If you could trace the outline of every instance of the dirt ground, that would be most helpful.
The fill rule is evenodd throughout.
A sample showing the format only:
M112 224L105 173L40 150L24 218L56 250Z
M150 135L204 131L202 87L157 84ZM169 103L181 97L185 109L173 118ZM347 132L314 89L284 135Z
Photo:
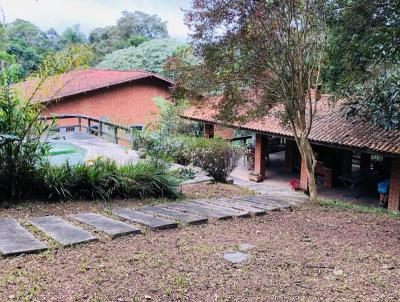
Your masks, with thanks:
M291 211L272 212L265 216L221 221L211 221L206 225L179 228L114 239L103 238L98 242L62 249L54 249L40 254L0 259L0 301L400 301L400 222L385 215L358 213L351 210L340 210L307 203ZM251 258L240 265L234 265L223 259L224 252L237 250L240 243L256 244L255 248L247 252Z

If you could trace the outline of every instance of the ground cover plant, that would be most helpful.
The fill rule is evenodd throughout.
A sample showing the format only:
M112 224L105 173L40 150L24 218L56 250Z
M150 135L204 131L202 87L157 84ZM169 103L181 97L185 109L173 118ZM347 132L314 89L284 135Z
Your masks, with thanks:
M173 172L168 170L165 166L149 161L144 161L134 164L127 164L119 166L113 161L106 159L98 159L93 161L73 165L66 163L60 166L53 166L47 163L39 169L36 178L38 197L44 196L53 200L108 200L112 198L155 197L169 197L174 198L178 196L178 187L180 183L178 176Z

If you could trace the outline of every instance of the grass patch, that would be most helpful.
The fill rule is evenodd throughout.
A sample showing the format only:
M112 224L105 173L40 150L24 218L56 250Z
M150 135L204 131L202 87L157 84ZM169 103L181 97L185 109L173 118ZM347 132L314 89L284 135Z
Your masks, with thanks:
M387 209L370 206L354 204L336 200L324 200L322 199L317 201L320 206L334 208L342 210L351 210L360 213L370 213L378 215L387 215L393 218L400 219L400 213L396 211L387 210Z

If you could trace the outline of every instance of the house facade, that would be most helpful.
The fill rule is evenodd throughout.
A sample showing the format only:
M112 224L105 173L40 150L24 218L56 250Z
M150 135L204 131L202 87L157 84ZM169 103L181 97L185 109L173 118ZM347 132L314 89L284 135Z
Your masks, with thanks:
M47 79L33 99L44 106L43 116L74 114L84 115L127 126L134 125L145 126L155 121L160 113L160 107L158 103L165 99L170 99L170 88L174 83L158 75L142 71L124 71L89 69L74 71ZM35 85L31 80L17 85L18 89L24 93L29 93ZM68 123L68 120L60 120L58 124Z

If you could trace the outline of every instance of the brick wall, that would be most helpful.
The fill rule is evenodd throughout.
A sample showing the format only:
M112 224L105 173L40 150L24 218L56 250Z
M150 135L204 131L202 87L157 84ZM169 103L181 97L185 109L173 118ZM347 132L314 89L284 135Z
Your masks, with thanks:
M307 173L306 164L304 160L301 160L300 177L300 184L299 186L301 190L306 191L308 190L308 178Z
M146 79L102 89L84 94L68 97L52 103L48 104L47 108L44 115L57 114L81 114L99 118L108 117L109 121L116 123L127 125L136 124L146 125L156 119L161 111L153 101L153 97L169 97L170 95L167 85L160 81L155 79ZM70 120L58 121L58 124L71 124Z
M388 207L390 210L399 211L400 207L399 208L400 198L400 160L398 159L393 159L392 162L389 191L388 202Z

